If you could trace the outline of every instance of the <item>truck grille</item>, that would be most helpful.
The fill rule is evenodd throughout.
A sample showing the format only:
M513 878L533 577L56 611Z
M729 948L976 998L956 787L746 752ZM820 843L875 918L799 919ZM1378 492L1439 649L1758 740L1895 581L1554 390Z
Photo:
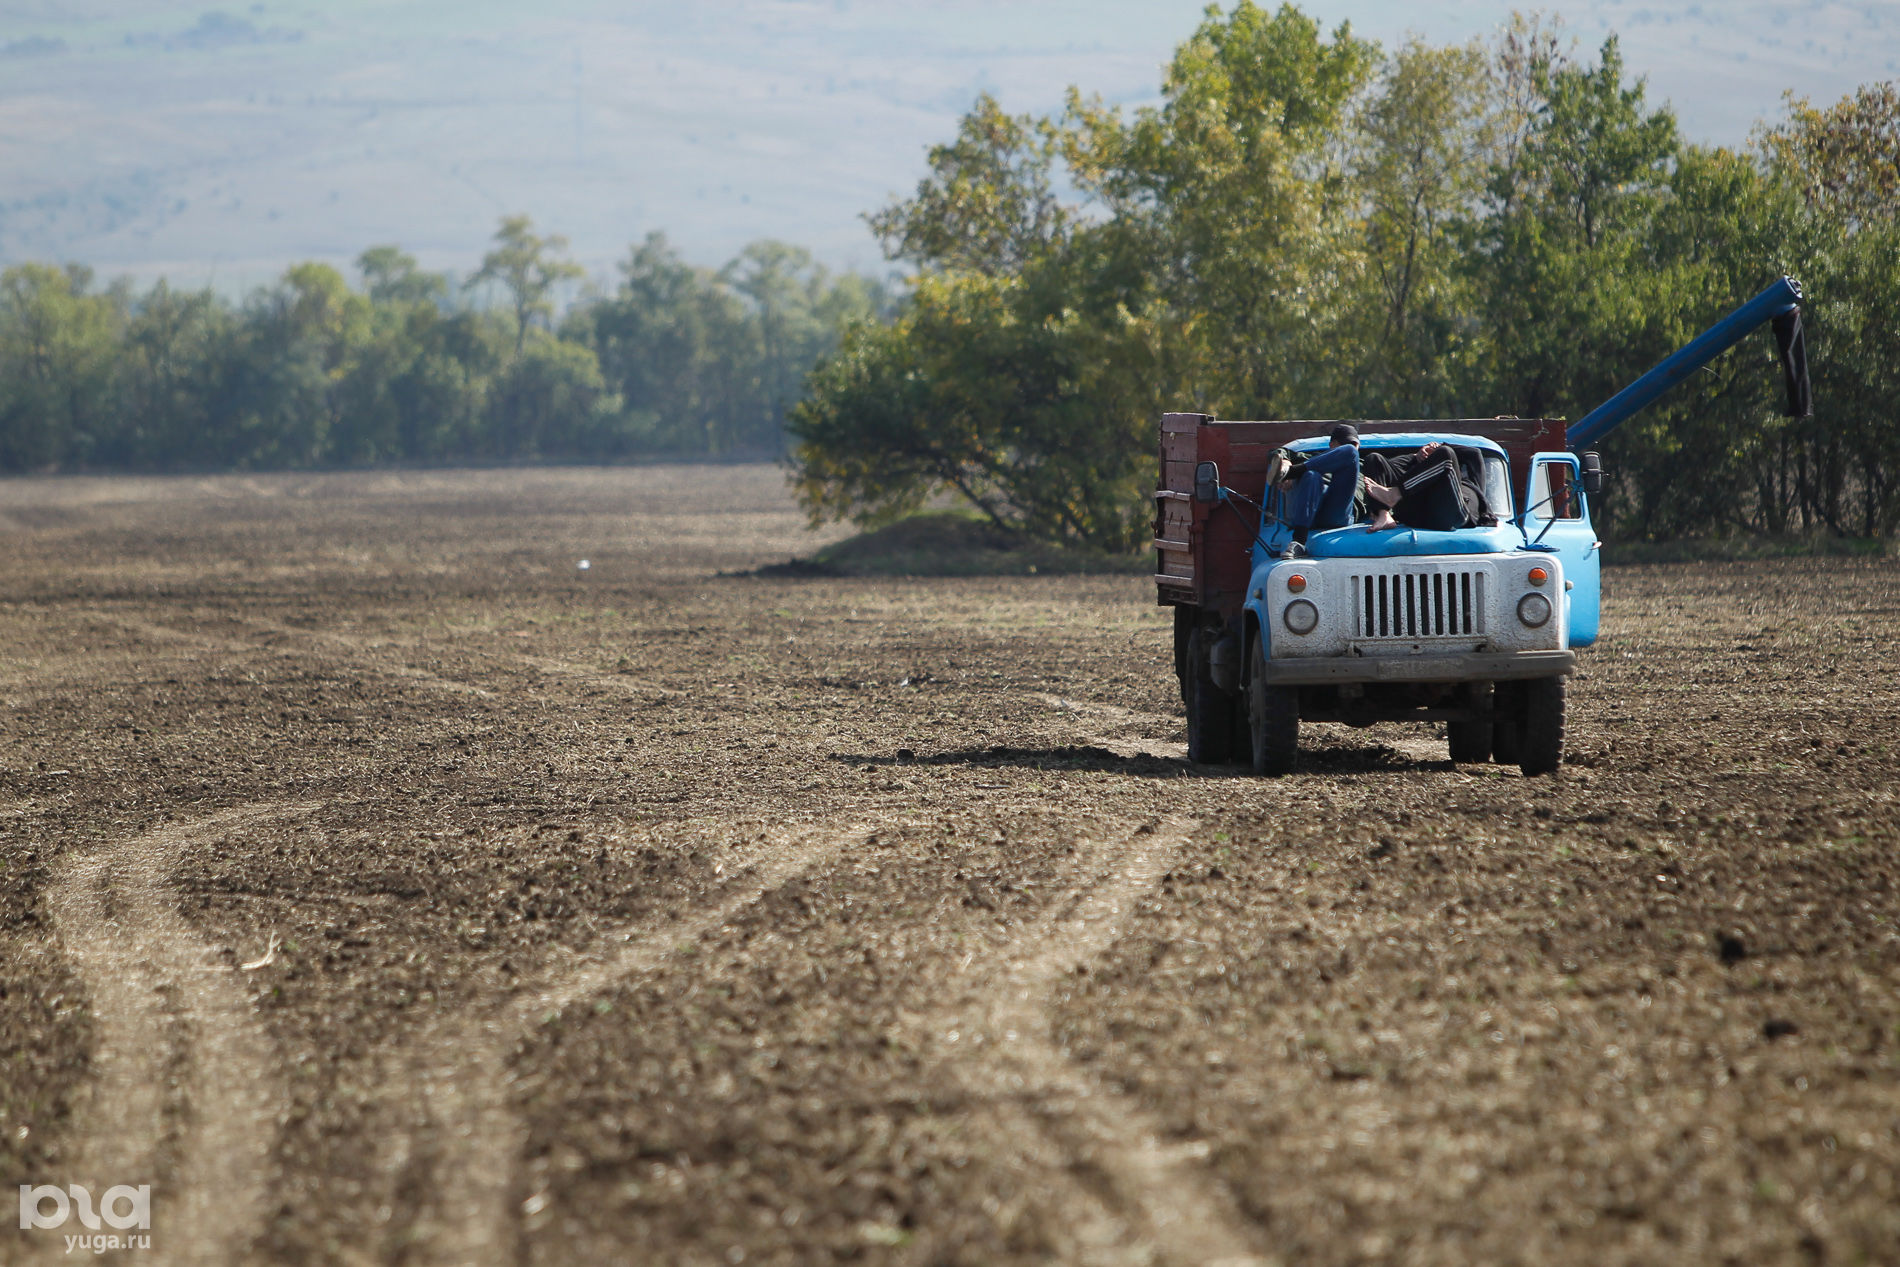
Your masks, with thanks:
M1447 569L1353 576L1356 634L1365 638L1419 638L1483 634L1483 572Z

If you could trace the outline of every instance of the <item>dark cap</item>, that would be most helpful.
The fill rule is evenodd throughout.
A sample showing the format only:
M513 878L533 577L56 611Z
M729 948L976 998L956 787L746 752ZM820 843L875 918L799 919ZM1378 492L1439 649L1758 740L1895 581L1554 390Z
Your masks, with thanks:
M1336 446L1343 444L1358 444L1360 439L1357 428L1350 424L1342 423L1335 426L1330 433L1329 441L1331 445Z

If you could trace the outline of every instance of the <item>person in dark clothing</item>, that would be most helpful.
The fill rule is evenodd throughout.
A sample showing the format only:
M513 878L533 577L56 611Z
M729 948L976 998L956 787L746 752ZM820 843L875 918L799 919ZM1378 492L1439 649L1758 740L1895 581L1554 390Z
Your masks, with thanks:
M1310 530L1344 527L1352 522L1354 500L1359 491L1361 469L1358 431L1352 425L1343 423L1335 426L1329 438L1329 450L1311 457L1296 457L1273 463L1268 472L1268 483L1280 483L1288 492L1285 520L1293 529L1293 541L1304 544Z
M1486 514L1482 491L1451 447L1434 441L1412 454L1397 456L1375 451L1366 455L1363 465L1368 499L1378 508L1370 525L1374 531L1403 526L1427 530L1450 530L1477 525Z

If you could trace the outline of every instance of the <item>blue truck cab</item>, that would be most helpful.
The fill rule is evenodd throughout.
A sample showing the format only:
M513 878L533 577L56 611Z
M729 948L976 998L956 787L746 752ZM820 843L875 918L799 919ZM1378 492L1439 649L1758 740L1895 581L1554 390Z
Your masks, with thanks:
M1454 530L1436 531L1401 527L1374 532L1365 522L1313 532L1305 544L1304 556L1313 560L1418 558L1525 551L1557 555L1561 563L1569 648L1588 647L1596 641L1601 604L1600 543L1591 524L1589 500L1580 459L1567 451L1533 454L1523 511L1515 510L1509 456L1499 443L1482 436L1441 432L1403 432L1365 436L1361 450L1410 453L1434 442L1475 453L1476 481L1495 522ZM1255 580L1248 593L1272 588L1271 569L1297 564L1283 557L1293 532L1280 516L1270 516L1251 546ZM1324 437L1312 437L1284 446L1294 456L1324 452L1328 446ZM1262 599L1248 598L1247 609L1269 630Z
M1365 725L1386 720L1443 723L1453 761L1515 763L1527 776L1555 771L1563 758L1567 679L1600 630L1602 547L1590 515L1603 475L1593 444L1672 385L1762 324L1774 322L1793 415L1808 411L1808 392L1796 284L1785 277L1573 425L1556 419L1354 420L1363 465L1374 453L1402 459L1435 442L1449 448L1476 513L1456 516L1470 525L1446 530L1375 526L1361 509L1345 527L1313 528L1296 541L1285 486L1267 483L1283 456L1310 457L1326 451L1335 421L1229 422L1196 412L1163 415L1155 522L1157 599L1174 610L1174 660L1187 716L1190 760L1250 763L1257 773L1282 774L1294 768L1303 720Z

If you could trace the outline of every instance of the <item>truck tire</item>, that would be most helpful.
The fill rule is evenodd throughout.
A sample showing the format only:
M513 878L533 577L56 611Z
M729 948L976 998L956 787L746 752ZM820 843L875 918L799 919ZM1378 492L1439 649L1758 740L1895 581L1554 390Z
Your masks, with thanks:
M1485 763L1491 759L1494 741L1494 725L1490 720L1448 721L1447 726L1450 759L1455 763L1466 764Z
M1250 709L1248 693L1244 686L1239 692L1229 696L1231 707L1230 731L1232 738L1228 760L1232 764L1244 767L1251 766L1253 748L1249 714Z
M1501 682L1496 685L1493 703L1492 759L1500 765L1518 764L1521 752L1522 706L1519 682Z
M1197 630L1190 639L1185 689L1189 761L1216 765L1228 761L1232 754L1234 710L1232 697L1218 688L1209 677L1204 634Z
M1472 682L1465 688L1464 695L1474 715L1466 719L1449 721L1447 725L1449 755L1452 762L1460 764L1486 763L1491 759L1494 741L1494 725L1493 708L1495 703L1496 685L1488 682Z
M1561 765L1565 727L1565 678L1558 676L1526 680L1521 687L1519 768L1525 776L1534 776L1553 772Z
M1251 765L1256 775L1277 776L1292 772L1297 758L1299 728L1298 695L1297 688L1267 684L1265 658L1260 637L1251 639L1248 680L1246 692Z

